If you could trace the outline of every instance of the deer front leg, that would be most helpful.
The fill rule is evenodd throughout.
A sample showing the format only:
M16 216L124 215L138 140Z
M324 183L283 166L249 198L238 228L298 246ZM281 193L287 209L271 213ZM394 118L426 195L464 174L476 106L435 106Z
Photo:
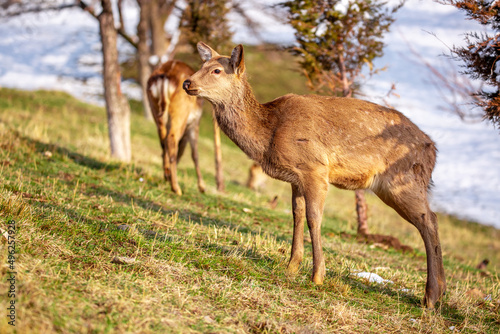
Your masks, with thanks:
M305 202L303 194L297 185L292 185L292 205L294 224L293 233L293 237L290 261L289 261L287 269L287 274L291 275L295 274L298 270L302 261L304 252L304 234L303 236L304 229L305 207Z
M313 268L312 281L316 284L322 284L326 273L325 263L321 241L321 225L325 199L328 188L328 183L315 182L312 180L306 184L304 193L306 210L306 216L312 244L313 252Z

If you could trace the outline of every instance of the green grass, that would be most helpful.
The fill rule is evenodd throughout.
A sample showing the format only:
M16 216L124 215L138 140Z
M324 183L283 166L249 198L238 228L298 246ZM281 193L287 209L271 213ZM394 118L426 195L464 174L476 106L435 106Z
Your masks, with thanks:
M433 312L420 306L425 284L425 255L422 241L416 230L372 195L367 195L371 233L391 234L416 250L412 253L402 253L376 245L361 244L343 234L354 235L356 226L353 193L331 188L322 227L327 273L324 286L314 286L310 281L312 262L309 241L302 267L294 278L285 275L292 235L289 185L269 179L264 189L255 194L244 187L251 161L227 139L223 140L224 172L227 190L222 195L215 190L210 111L208 105L201 124L200 157L207 188L206 195L197 191L195 173L188 153L181 162L178 175L184 196L175 196L162 178L159 145L154 124L142 119L140 109L132 114L133 163L125 164L110 160L105 110L78 101L64 93L43 91L29 92L0 88L0 228L7 230L9 220L16 221L16 327L9 326L6 320L8 302L8 252L6 240L0 236L0 333L39 333L156 333L315 333L319 332L372 333L450 333L452 325L462 333L498 333L500 329L500 285L498 277L500 266L500 230L440 215L439 220L448 286L447 295ZM303 82L290 59L277 54L251 50L247 55L247 67L257 95L262 102L290 91L306 92ZM384 285L370 283L353 275L358 270L374 272L395 283ZM474 266L485 258L489 259L488 273L479 271ZM135 258L132 264L116 264L114 257ZM487 300L469 295L472 288L492 298ZM278 195L278 206L271 210L268 201ZM264 85L272 81L286 84ZM141 104L131 103L137 109Z

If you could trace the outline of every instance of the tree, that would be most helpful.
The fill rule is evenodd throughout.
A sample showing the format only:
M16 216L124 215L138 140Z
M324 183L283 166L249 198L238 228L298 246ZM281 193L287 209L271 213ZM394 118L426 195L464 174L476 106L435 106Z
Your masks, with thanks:
M143 110L145 118L152 121L153 117L147 96L147 82L152 72L149 62L150 52L149 50L148 39L149 26L151 10L151 0L137 0L139 7L139 21L137 27L137 35L138 39L137 48L138 72L138 80L141 87Z
M461 73L467 75L472 79L479 79L486 85L475 93L473 103L484 111L483 118L488 120L500 128L500 2L496 1L480 0L438 0L439 3L450 5L464 11L467 17L477 21L481 24L486 26L494 32L494 36L487 33L479 34L475 32L470 32L465 34L466 46L460 47L455 46L451 51L452 58L463 62L465 70Z
M103 60L103 81L108 121L108 131L111 147L111 155L116 158L127 163L131 160L130 119L130 110L127 99L122 93L120 88L121 74L118 60L117 39L117 33L115 28L111 0L101 0L102 11L98 16L102 46Z
M182 16L180 26L189 44L191 44L196 52L196 44L200 41L205 41L218 48L229 46L233 34L229 27L226 17L229 12L228 0L186 0L187 5Z
M95 14L94 9L81 0L77 0L70 3L57 0L8 0L0 4L0 17L10 17L20 15L31 12L42 12L52 10L60 10L77 6L80 7L88 12L99 21L99 25L102 45L103 61L103 81L108 121L108 131L111 149L111 156L119 160L126 162L131 161L130 124L130 110L128 102L121 91L121 81L120 68L118 62L117 39L117 34L119 30L123 30L120 34L124 34L124 30L115 28L111 0L101 0L102 12L98 15ZM133 45L133 40L129 40ZM127 35L123 36L127 39Z
M299 57L299 62L307 79L310 88L319 93L326 93L336 96L350 97L359 93L360 85L360 80L363 76L363 68L368 67L370 76L377 72L373 67L373 59L383 56L383 35L387 32L394 21L393 14L402 6L403 2L392 8L387 8L385 1L373 0L364 1L358 0L345 1L339 0L302 0L298 1L287 1L279 4L288 11L288 20L294 29L297 45L290 48L291 53ZM355 195L358 220L358 235L368 235L366 199L363 190L358 190Z
M138 64L137 68L138 72L138 82L141 86L143 99L142 99L144 114L146 118L152 121L153 119L146 94L147 81L151 73L151 66L149 62L150 56L154 55L159 59L162 57L169 46L169 41L163 28L166 21L174 9L178 0L136 0L139 7L139 21L137 27L137 36L130 36L126 31L122 12L123 0L117 0L119 26L116 29L117 33L126 41L137 50L137 58ZM98 19L93 7L82 0L77 0L76 4L91 14L94 18Z

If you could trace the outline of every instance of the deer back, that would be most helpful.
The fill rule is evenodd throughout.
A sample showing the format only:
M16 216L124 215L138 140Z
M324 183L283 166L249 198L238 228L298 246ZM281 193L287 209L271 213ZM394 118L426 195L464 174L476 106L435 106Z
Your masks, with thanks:
M150 77L147 84L147 91L153 115L155 120L165 122L169 119L188 125L197 120L201 117L201 111L202 99L190 96L185 93L182 88L182 83L190 76L194 73L194 70L184 63L176 60L172 60L163 64L154 71Z

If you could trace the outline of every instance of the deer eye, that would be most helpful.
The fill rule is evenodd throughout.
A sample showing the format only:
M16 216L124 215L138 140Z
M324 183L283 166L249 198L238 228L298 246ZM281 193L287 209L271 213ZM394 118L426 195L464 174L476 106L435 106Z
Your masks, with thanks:
M221 73L221 70L219 69L215 69L215 71L214 69L212 73L219 74Z

